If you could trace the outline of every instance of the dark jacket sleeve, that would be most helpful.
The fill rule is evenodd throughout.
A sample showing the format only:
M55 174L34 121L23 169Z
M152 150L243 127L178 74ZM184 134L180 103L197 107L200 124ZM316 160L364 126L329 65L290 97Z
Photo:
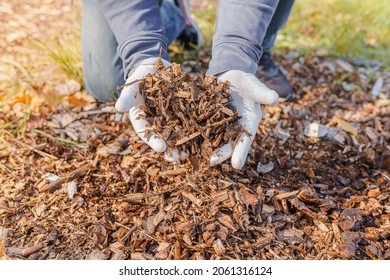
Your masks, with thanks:
M169 61L169 57L167 51L167 39L163 32L163 27L160 15L158 0L99 0L99 5L116 38L118 45L118 55L123 60L125 79L131 69L141 61L151 57L156 57L160 55L160 49L162 49L162 58Z
M230 70L240 70L245 72L254 74L257 69L257 64L262 54L262 49L261 44L264 38L268 26L279 2L278 0L219 0L217 14L217 18L214 36L213 35L212 58L210 62L208 73L210 75L217 75Z

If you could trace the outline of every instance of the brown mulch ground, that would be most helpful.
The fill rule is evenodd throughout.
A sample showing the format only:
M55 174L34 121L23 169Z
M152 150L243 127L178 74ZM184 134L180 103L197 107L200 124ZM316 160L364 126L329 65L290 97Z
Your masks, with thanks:
M2 128L0 156L0 259L390 259L390 155L389 150L390 128L389 73L383 73L378 65L363 65L317 55L305 58L292 51L276 59L282 64L298 93L298 101L264 108L264 117L244 168L239 171L232 169L228 163L206 171L195 170L189 160L178 166L164 162L161 155L155 153L138 139L131 127L126 115L116 113L113 104L99 104L68 83L64 102L53 109L43 104L31 114L24 138L15 138L11 133L16 124L10 122L20 114L20 100L8 106L0 115L1 124L11 124ZM371 95L373 88L378 87L382 78L384 82L379 98ZM206 52L201 54L202 59L208 60Z

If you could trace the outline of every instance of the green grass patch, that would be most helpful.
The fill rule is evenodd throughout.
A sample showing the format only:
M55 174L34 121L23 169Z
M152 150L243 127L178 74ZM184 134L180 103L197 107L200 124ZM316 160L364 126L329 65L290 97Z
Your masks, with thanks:
M328 0L324 1L306 0L300 0L295 3L289 20L285 27L281 31L276 45L279 49L284 47L293 48L297 48L306 53L319 49L324 49L328 50L330 54L337 56L370 59L374 59L383 62L386 66L390 66L390 6L386 1L380 0L361 1L357 0Z
M217 7L211 4L207 8L200 10L194 12L193 15L199 27L202 31L203 35L203 43L205 47L210 47L212 43L212 38L215 26L216 13Z
M290 18L286 25L279 33L275 48L280 49L297 49L303 54L309 54L320 49L326 49L330 55L349 58L353 58L372 59L380 61L386 66L390 66L390 6L386 1L380 0L372 0L368 1L358 0L326 0L322 1L312 0L296 0ZM205 46L210 46L214 30L216 14L216 7L210 4L209 8L194 12L194 16L203 32L205 40Z
M32 44L44 53L45 53L50 62L54 62L58 67L61 72L66 75L67 78L72 79L78 82L83 85L84 80L84 76L82 66L82 55L80 43L80 36L79 32L74 34L70 37L60 38L56 38L47 42L39 41L34 41Z

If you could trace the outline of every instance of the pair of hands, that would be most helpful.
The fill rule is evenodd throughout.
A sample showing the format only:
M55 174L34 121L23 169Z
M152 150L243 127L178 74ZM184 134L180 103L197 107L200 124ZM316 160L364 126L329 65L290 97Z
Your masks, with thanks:
M278 94L274 91L269 89L252 74L237 70L229 70L218 77L219 81L229 81L231 85L231 95L233 103L241 117L239 122L249 134L242 133L235 146L232 141L214 151L210 159L210 165L215 166L230 158L232 167L236 169L241 169L244 165L251 145L257 132L257 128L262 118L262 114L260 104L269 105L276 105L278 101ZM134 83L123 88L120 96L115 105L117 111L124 113L129 111L129 117L135 131L140 138L154 150L161 153L167 149L165 141L153 133L147 138L145 135L145 128L149 123L144 119L138 117L145 114L140 107L144 102L143 97L139 94L135 94L138 88L138 83ZM143 78L148 74L154 72L154 64L157 58L149 58L141 62L129 75L125 83L130 83ZM169 156L165 155L165 159L171 161L176 161L180 158L176 151ZM163 60L164 66L170 66L169 62Z

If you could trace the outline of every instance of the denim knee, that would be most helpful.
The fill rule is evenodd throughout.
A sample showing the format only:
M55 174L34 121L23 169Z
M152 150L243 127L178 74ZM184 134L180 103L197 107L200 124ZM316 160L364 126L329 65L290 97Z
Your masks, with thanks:
M294 3L294 0L281 0L279 3L270 23L266 32L266 34L262 44L263 50L264 51L268 51L272 48L274 44L276 39L277 33L286 23L289 17L292 8Z
M116 87L125 83L123 76L123 67L122 62L117 53L117 43L114 35L98 5L97 0L84 0L83 3L82 41L83 68L85 79L85 86L88 92L100 101L111 101L116 93Z
M83 65L85 80L85 86L88 92L100 101L111 101L117 95L118 91L116 90L117 86L125 84L124 75L124 68L122 59L118 55L117 51L118 45L115 36L103 14L99 7L97 0L83 0L82 44L83 61ZM165 34L171 43L181 32L185 26L185 20L180 8L176 6L172 0L165 0L161 5L161 17L164 27Z
M123 76L123 69L121 63L117 69L111 69L114 71L107 71L105 72L103 68L96 67L96 63L91 63L83 59L84 73L85 79L84 81L86 90L94 97L101 102L106 102L114 100L118 97L118 92L117 87L125 83Z

